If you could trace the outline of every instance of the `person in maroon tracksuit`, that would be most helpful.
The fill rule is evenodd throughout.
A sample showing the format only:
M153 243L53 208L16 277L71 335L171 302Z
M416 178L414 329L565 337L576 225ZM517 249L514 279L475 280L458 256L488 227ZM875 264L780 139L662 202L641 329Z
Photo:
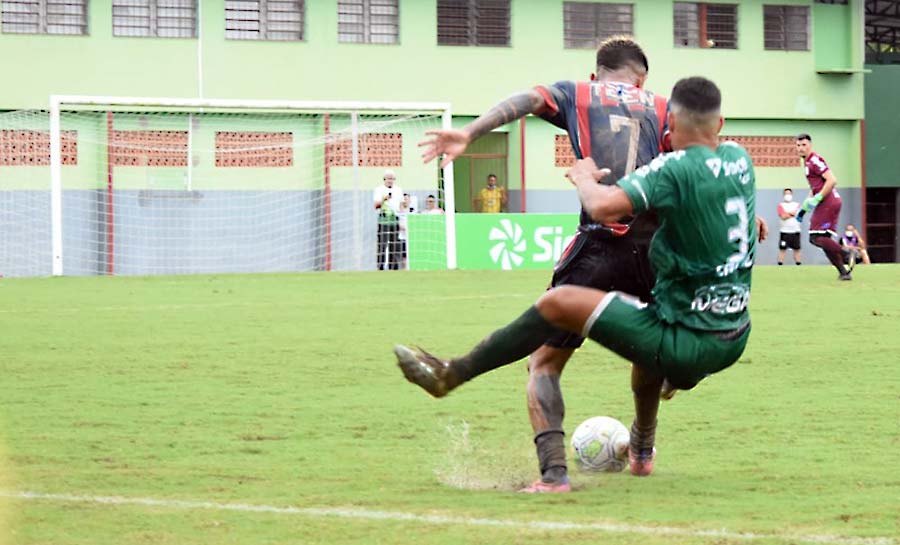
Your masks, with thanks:
M852 280L850 272L844 264L844 257L841 246L834 239L837 235L837 227L842 204L841 198L836 188L836 178L823 158L812 150L811 137L807 134L799 134L796 139L796 148L805 161L805 174L812 193L803 203L797 216L798 221L802 221L804 215L812 210L812 216L810 220L809 239L812 244L821 248L832 264L838 271L840 280Z

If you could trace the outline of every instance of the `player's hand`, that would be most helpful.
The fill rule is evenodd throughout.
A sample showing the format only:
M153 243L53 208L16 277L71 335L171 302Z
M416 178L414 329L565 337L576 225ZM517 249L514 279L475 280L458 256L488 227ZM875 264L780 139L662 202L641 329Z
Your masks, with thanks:
M822 195L823 194L819 193L804 200L800 208L800 212L798 212L798 219L804 214L814 209L823 199Z
M417 146L426 148L422 155L424 163L429 162L439 156L443 155L440 165L442 168L446 166L465 151L471 140L469 133L463 130L432 130L424 133L432 138L419 142Z
M766 240L768 236L768 226L764 219L757 215L756 218L756 222L758 237L758 241L762 242Z
M575 165L566 172L566 176L573 184L577 181L593 180L594 182L598 182L610 174L610 170L605 168L601 170L591 158L577 160Z

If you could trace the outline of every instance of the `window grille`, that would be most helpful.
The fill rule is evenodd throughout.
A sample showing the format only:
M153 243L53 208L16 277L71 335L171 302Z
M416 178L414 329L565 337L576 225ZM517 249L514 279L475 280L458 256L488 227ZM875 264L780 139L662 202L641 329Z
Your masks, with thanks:
M510 46L510 0L437 0L437 32L439 45L486 46Z
M605 39L615 35L633 35L633 4L592 3L588 2L565 2L563 11L564 23L564 43L566 48L595 48Z
M197 0L113 0L113 36L120 36L157 37L170 38L192 38L196 37Z
M765 50L781 50L802 51L809 50L809 8L805 6L781 6L765 5L764 10L764 34Z
M69 35L87 35L87 0L3 0L0 6L0 19L3 33Z
M395 44L399 43L399 15L398 0L338 0L338 26L339 42L350 43Z
M673 15L674 23L674 46L679 47L691 47L737 49L737 4L713 4L690 2L675 2Z
M287 1L265 0L225 0L225 26L226 38L242 40L302 41L304 37L304 0Z

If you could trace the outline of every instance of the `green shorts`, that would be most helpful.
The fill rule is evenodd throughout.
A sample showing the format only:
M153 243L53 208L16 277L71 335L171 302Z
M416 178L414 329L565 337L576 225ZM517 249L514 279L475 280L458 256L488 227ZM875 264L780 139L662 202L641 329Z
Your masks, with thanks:
M729 367L738 359L743 352L750 334L750 323L731 331L703 331L665 322L659 318L653 305L648 305L629 295L619 292L609 292L601 301L586 323L583 334L630 361L666 377L673 386L680 389L690 389L705 377Z

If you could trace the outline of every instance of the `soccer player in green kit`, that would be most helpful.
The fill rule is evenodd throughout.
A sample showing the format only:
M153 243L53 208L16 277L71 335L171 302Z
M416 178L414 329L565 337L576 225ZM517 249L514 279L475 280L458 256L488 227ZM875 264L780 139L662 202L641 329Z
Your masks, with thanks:
M442 397L461 384L481 374L525 357L536 349L558 328L588 337L636 364L665 377L665 394L694 387L700 380L733 364L743 352L750 333L750 318L747 306L758 233L765 234L757 226L755 214L755 176L748 152L734 143L719 144L718 134L722 126L720 91L713 82L700 77L681 79L672 90L668 120L674 152L664 154L611 186L597 183L610 172L598 168L590 158L582 159L567 173L584 207L595 221L605 223L650 210L657 212L661 224L651 244L650 258L657 275L653 304L648 305L624 293L567 285L550 289L518 319L489 335L465 356L446 360L398 344L394 350L405 377L436 397ZM653 467L653 459L629 454L632 474L649 476Z

